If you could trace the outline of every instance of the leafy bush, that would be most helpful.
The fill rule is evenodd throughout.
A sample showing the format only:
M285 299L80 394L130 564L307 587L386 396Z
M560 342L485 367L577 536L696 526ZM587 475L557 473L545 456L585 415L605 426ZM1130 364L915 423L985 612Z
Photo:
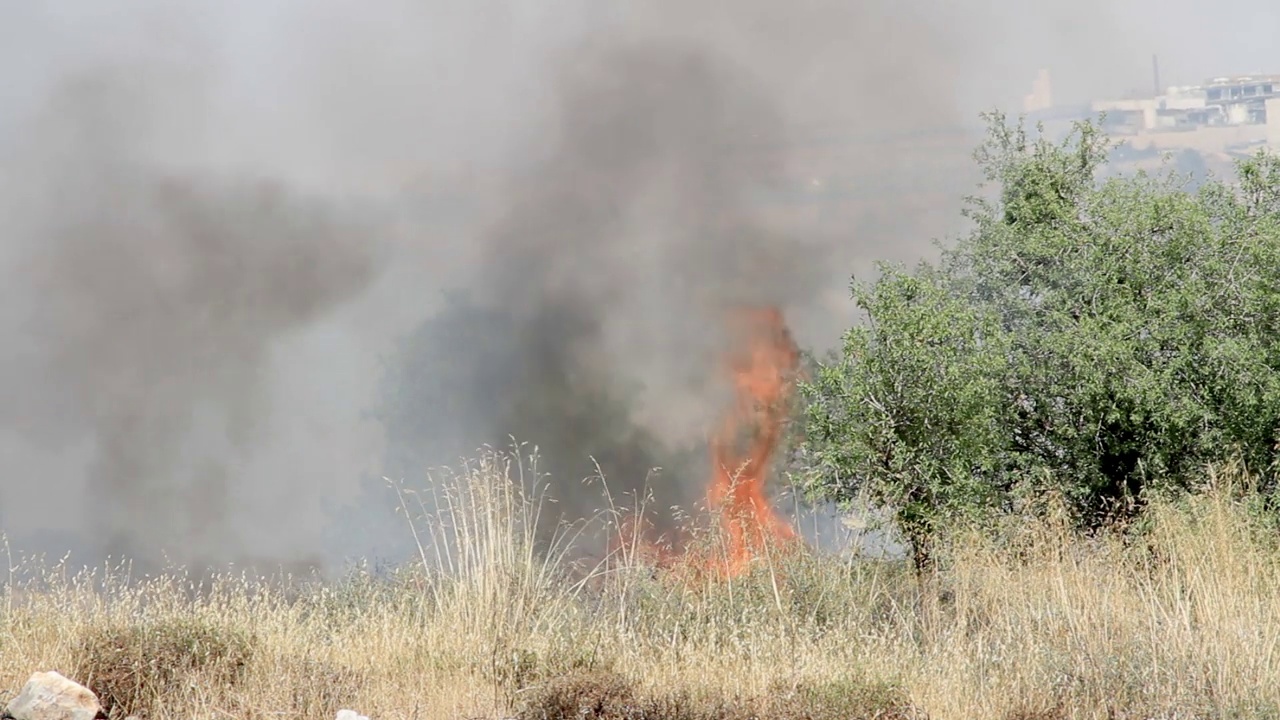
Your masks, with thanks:
M853 296L869 322L846 333L841 356L823 365L806 388L808 446L817 463L808 488L826 499L849 500L863 493L893 511L922 568L930 562L931 544L942 527L1052 487L1065 496L1077 521L1088 528L1132 513L1149 491L1182 489L1212 461L1236 458L1266 476L1275 462L1280 406L1280 159L1262 154L1238 164L1236 183L1210 179L1190 193L1179 173L1099 179L1111 147L1093 123L1082 123L1059 145L995 115L989 116L989 138L975 155L999 193L968 201L973 229L935 263L923 263L913 270L885 266L875 282L854 283Z

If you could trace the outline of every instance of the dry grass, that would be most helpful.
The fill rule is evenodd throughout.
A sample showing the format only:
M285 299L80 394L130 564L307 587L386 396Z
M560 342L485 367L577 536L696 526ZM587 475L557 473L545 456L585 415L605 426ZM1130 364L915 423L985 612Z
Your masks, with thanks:
M220 718L331 718L338 707L353 707L375 718L667 719L688 720L887 718L1280 718L1280 549L1241 494L1219 482L1192 500L1154 506L1139 532L1087 540L1072 536L1044 512L1018 521L1001 534L956 538L943 571L923 587L896 563L792 557L729 583L682 584L637 567L577 575L564 558L573 536L540 553L529 543L537 509L508 478L511 470L492 459L462 473L439 524L420 528L424 563L444 570L405 569L389 579L364 578L287 593L245 578L223 577L197 595L180 574L129 584L110 571L68 576L55 569L11 589L0 600L0 700L8 698L35 669L57 669L103 693L117 719L129 711L154 720Z

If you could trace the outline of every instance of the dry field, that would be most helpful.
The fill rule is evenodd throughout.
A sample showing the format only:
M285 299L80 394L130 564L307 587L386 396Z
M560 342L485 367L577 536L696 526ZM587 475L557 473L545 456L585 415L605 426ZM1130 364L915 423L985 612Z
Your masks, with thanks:
M288 588L243 578L220 577L208 593L194 594L181 574L128 584L118 571L78 574L19 565L0 606L0 701L11 696L34 670L55 669L97 690L115 719L131 713L153 720L223 718L331 718L343 706L376 718L816 718L1280 718L1280 547L1231 478L1215 478L1194 501L1156 505L1128 534L1082 540L1063 529L1049 510L1010 520L1000 532L953 539L943 570L923 584L896 562L842 561L809 555L760 560L751 572L728 581L626 565L583 571L568 563L575 537L569 532L548 553L535 553L528 532L539 506L520 492L509 468L491 457L451 479L447 517L417 524L424 562L445 571L404 568L392 578L354 577L345 583Z

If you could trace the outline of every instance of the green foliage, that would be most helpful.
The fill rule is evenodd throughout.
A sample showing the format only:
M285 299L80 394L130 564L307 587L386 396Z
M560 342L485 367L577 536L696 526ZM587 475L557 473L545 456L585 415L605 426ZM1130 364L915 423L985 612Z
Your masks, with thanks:
M1182 489L1215 460L1240 459L1252 470L1267 475L1275 462L1280 402L1280 159L1262 154L1240 163L1235 184L1209 178L1192 193L1178 173L1099 179L1111 148L1093 123L1081 123L1067 140L1058 145L992 115L988 140L976 155L996 193L971 200L966 214L974 227L934 264L923 263L912 272L885 266L876 282L854 284L853 295L869 322L846 333L842 353L806 384L808 451L818 460L808 488L819 496L847 501L863 493L893 511L923 565L931 542L945 525L1014 503L1022 492L1044 490L1049 483L1066 497L1078 521L1089 527L1132 512L1148 489Z

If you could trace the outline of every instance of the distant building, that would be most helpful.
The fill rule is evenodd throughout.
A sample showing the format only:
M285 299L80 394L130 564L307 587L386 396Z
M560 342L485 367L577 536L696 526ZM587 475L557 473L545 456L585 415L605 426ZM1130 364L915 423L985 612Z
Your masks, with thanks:
M1091 111L1095 113L1106 113L1105 126L1109 131L1121 134L1130 134L1157 128L1157 112L1158 100L1154 98L1133 98L1135 99L1098 100L1091 103Z
M1204 85L1206 106L1222 108L1230 124L1262 124L1267 122L1267 101L1272 98L1280 97L1280 76L1263 76L1259 77L1232 77L1216 78Z
M1267 134L1267 144L1272 151L1280 152L1280 98L1268 98L1265 103Z
M1210 80L1201 85L1170 87L1162 96L1095 101L1092 105L1094 112L1107 112L1109 129L1120 134L1172 130L1190 130L1202 127L1260 125L1267 123L1268 100L1280 96L1280 76L1260 76L1256 77L1223 77Z
M1041 69L1032 84L1032 92L1023 98L1023 112L1028 113L1035 113L1045 111L1053 108L1052 88L1048 69Z

